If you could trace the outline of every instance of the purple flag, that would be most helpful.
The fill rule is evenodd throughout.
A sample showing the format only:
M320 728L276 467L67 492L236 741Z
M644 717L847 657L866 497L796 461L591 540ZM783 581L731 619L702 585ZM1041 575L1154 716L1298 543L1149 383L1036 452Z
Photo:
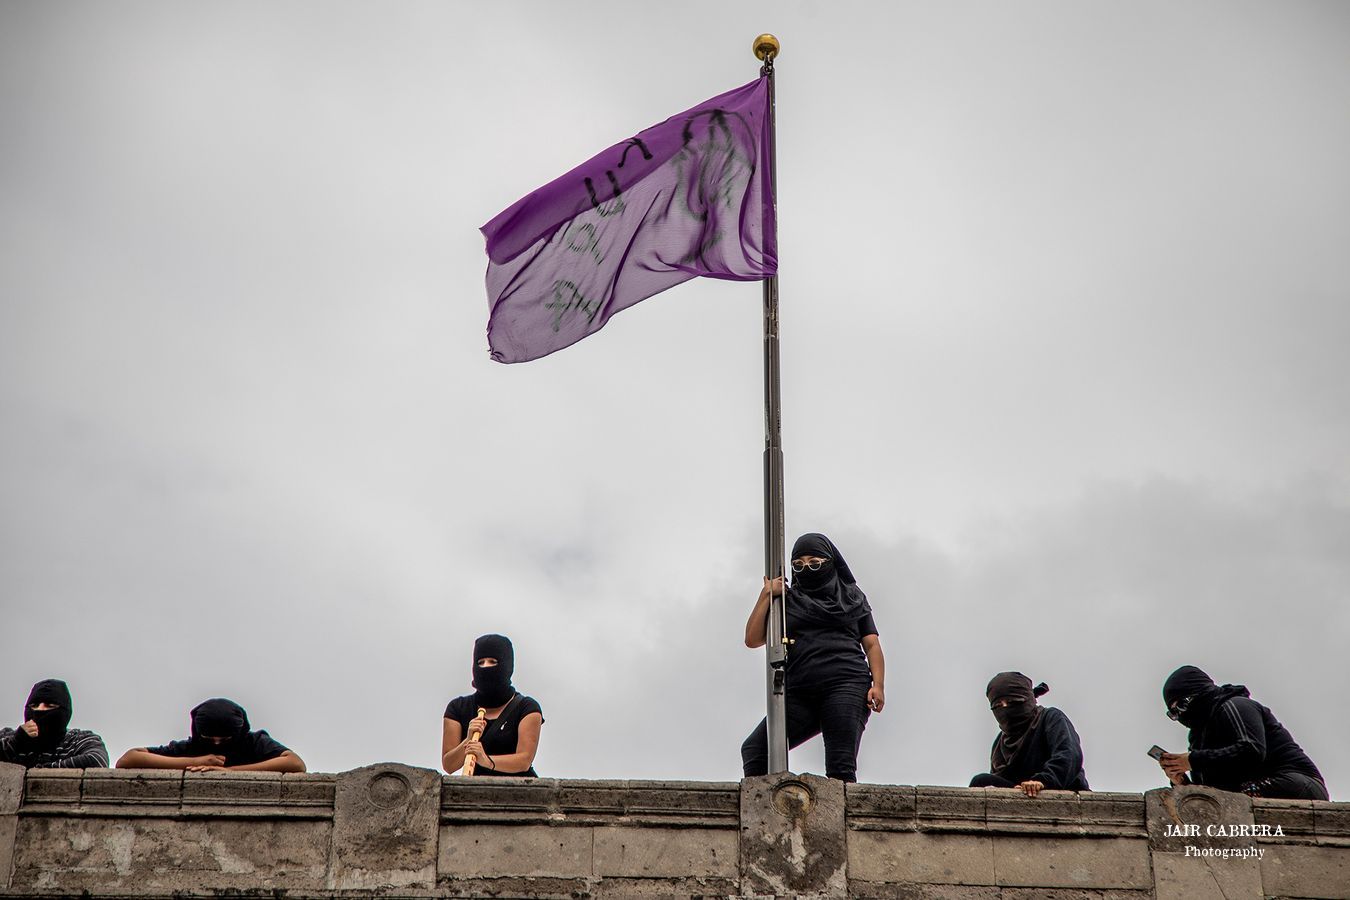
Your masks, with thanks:
M536 359L563 348L600 329L613 314L695 276L754 281L777 273L776 239L770 171L768 80L762 78L709 100L625 140L516 202L482 227L489 258L487 285L490 307L488 335L492 358L505 364Z

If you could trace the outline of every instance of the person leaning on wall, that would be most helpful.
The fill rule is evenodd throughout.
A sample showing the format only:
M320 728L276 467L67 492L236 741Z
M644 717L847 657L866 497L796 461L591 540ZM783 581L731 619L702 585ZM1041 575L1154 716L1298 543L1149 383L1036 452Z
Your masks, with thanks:
M32 768L107 768L109 759L106 747L101 737L92 731L68 728L73 714L72 698L66 682L58 679L45 679L32 687L24 708L23 720L19 727L0 729L0 761Z
M1172 784L1196 784L1267 798L1329 800L1324 778L1313 762L1268 708L1250 698L1250 691L1243 685L1217 685L1209 675L1195 666L1181 666L1168 677L1162 689L1168 717L1189 728L1187 753L1163 753L1158 762Z
M992 787L1017 788L1032 798L1044 789L1080 791L1090 790L1085 774L1080 740L1070 720L1057 708L1040 706L1036 699L1050 690L1043 682L1033 688L1031 679L1020 672L1003 672L994 676L987 686L986 697L1000 730L992 746L990 772L975 775L969 787Z
M468 753L475 757L473 775L537 777L533 764L538 749L543 719L542 708L536 700L517 691L512 682L514 670L514 649L510 639L497 633L478 637L474 644L471 682L476 692L455 698L448 703L443 718L442 767L449 773L460 773Z
M127 751L117 761L116 768L146 768L181 769L191 772L226 770L298 773L306 772L305 763L297 754L275 740L265 730L251 731L246 711L231 699L215 698L195 706L190 713L190 738L160 746L135 748Z

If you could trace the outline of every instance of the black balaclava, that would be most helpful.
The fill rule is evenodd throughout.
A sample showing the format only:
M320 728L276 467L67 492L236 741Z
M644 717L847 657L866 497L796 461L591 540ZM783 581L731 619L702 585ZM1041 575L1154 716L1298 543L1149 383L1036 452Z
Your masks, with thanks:
M497 634L487 634L478 638L474 645L472 669L472 684L475 689L475 703L480 707L490 709L502 706L516 693L511 681L514 669L514 651L510 638ZM479 667L479 661L486 658L495 658L498 665L491 667Z
M202 702L191 710L191 748L200 755L224 755L227 766L239 764L236 760L248 749L242 740L251 730L245 710L235 702L224 698L214 698ZM223 737L228 739L219 744L205 739L209 737Z
M1043 709L1036 704L1036 698L1048 692L1048 687L1044 682L1033 687L1030 678L1019 672L1003 672L994 676L987 686L986 695L991 705L991 710L999 725L1000 733L991 752L991 774L1000 774L1012 764L1021 750L1030 745L1029 736L1034 733L1042 718ZM991 704L1000 699L1010 700L1009 706L994 709Z
M73 714L71 697L67 684L60 679L46 679L34 685L26 702L24 712L24 721L34 721L39 730L37 738L31 738L21 729L15 732L20 741L35 750L48 751L55 749L65 737ZM56 709L40 711L34 708L41 703L56 705Z
M857 585L855 578L845 559L830 539L820 533L808 533L799 537L794 544L790 558L794 560L804 556L822 557L828 560L816 572L807 568L794 573L789 591L797 601L795 613L809 620L825 624L857 621L872 611L864 593Z
M1179 714L1177 722L1192 729L1205 722L1216 707L1230 697L1238 696L1249 697L1250 695L1245 686L1228 684L1218 686L1209 675L1197 667L1187 665L1179 668L1169 675L1163 686L1163 699L1169 711L1173 704L1188 697L1194 698L1184 713Z

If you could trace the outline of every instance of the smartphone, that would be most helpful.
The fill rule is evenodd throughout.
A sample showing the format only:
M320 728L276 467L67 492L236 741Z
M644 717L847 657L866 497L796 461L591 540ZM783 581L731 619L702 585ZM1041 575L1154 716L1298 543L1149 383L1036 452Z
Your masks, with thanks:
M1160 761L1162 756L1167 752L1155 744L1147 751L1147 755L1159 761Z

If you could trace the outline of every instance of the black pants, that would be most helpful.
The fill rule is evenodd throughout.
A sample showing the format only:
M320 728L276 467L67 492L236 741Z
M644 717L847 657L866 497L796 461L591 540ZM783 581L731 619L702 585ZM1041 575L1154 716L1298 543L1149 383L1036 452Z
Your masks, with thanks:
M1017 786L1017 783L998 775L990 773L981 773L973 777L969 786L973 788L993 787L1004 788L1012 788Z
M1244 786L1245 792L1257 797L1277 799L1329 800L1329 796L1325 784L1310 776L1296 771L1278 774L1254 783Z
M868 683L845 683L818 688L789 686L785 696L787 738L789 747L793 749L818 734L822 735L825 748L826 776L848 782L856 782L857 755L865 724L870 714L867 704ZM744 773L748 776L768 774L767 723L763 720L744 742L741 749Z

